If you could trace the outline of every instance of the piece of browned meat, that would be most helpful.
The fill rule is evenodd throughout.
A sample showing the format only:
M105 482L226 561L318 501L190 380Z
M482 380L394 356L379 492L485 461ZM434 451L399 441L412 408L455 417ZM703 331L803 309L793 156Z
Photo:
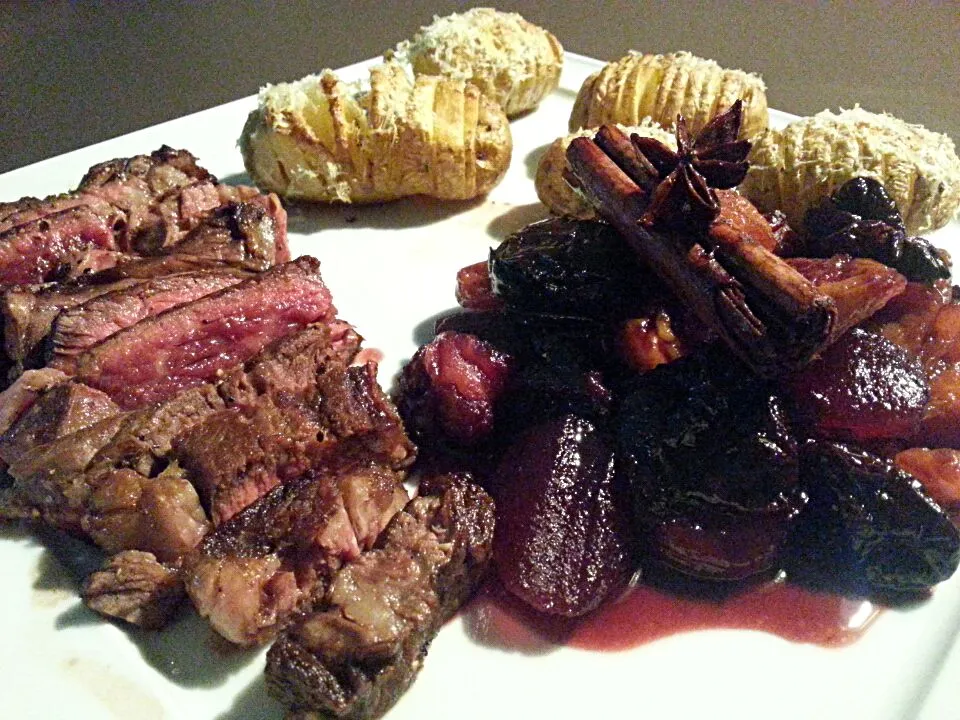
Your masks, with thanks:
M183 585L179 577L178 569L161 564L151 553L131 550L112 555L101 569L88 576L83 586L81 595L86 605L100 614L147 629L156 629L164 626L171 618L185 597Z
M14 462L36 446L48 443L92 425L101 420L120 413L120 408L102 392L78 383L60 382L41 394L28 410L5 432L0 435L0 460L8 464ZM27 371L35 374L47 371Z
M131 409L162 401L185 389L211 381L222 371L249 359L272 341L317 322L328 322L336 316L330 295L320 276L318 260L304 256L220 291L146 319L114 334L75 358L75 379L104 391L123 408Z
M289 261L289 251L284 241L285 235L280 226L285 223L285 212L276 199L268 201L271 213L262 205L252 202L231 202L217 208L201 223L176 244L163 250L165 254L185 254L244 266L253 269L264 270L279 262Z
M164 276L129 284L125 281L119 281L124 287L99 295L83 303L61 311L55 318L48 335L39 343L44 347L49 366L71 374L75 371L75 360L78 355L119 331L174 307L179 306L236 284L252 275L239 268L223 268L197 271Z
M0 296L0 317L2 321L4 341L4 359L8 365L8 378L11 382L26 369L41 367L44 362L43 345L52 325L61 311L74 307L103 294L137 285L139 281L133 278L120 278L114 282L105 283L35 286L21 286L9 289Z
M15 382L0 393L0 433L6 433L32 406L43 393L66 380L67 376L62 371L46 368L36 370L30 370L19 376Z
M286 214L275 195L264 195L254 188L219 184L189 152L164 146L151 154L113 160L91 167L74 192L44 199L28 198L0 205L0 285L28 284L76 276L80 271L71 267L95 255L95 267L111 253L159 254L168 251L221 206L249 203L271 221L276 236L264 239L255 247L245 244L242 250L262 265L290 260L286 237ZM236 256L242 248L234 241L231 252ZM209 240L203 252L210 252ZM224 247L218 247L216 253L224 253Z
M489 562L494 528L494 502L480 488L452 477L438 495L415 498L395 516L373 549L338 570L319 605L285 629L268 652L266 673L269 691L286 705L292 717L360 720L382 716L414 680L436 632L476 588Z
M185 537L197 541L198 518L207 521L194 485L208 498L219 497L218 482L225 483L224 500L236 511L240 497L253 501L259 447L236 445L219 449L213 444L216 435L201 427L206 419L232 407L255 415L258 408L313 411L312 428L320 427L320 436L305 446L279 436L265 441L288 449L290 455L263 461L289 478L291 469L325 461L324 451L338 443L384 448L381 457L404 469L413 459L415 453L383 391L352 401L337 396L355 393L356 383L342 382L339 389L330 381L320 390L317 378L336 372L343 378L367 371L361 367L345 370L360 344L355 334L348 339L326 327L312 327L276 341L243 366L227 371L216 385L207 384L190 389L158 405L109 417L77 432L37 446L17 457L8 469L14 490L0 510L21 517L27 507L54 526L85 534L106 550L145 549L166 560L183 553L185 543L174 522L158 518L167 510L185 519ZM205 441L207 454L230 453L247 458L250 471L232 475L198 460L204 454ZM155 488L179 498L175 504L140 502L152 499L151 481L166 471L164 488ZM360 404L366 408L364 416L353 420L336 415ZM365 432L386 434L393 442L359 438ZM169 534L151 531L153 527L171 527Z
M266 642L292 613L308 605L316 592L322 592L332 573L344 562L357 558L363 550L370 548L385 525L406 502L407 495L401 483L403 475L375 463L346 463L316 469L304 476L277 487L254 504L238 513L203 540L195 557L188 560L185 575L187 591L199 613L225 638L242 646Z
M219 525L277 485L299 476L331 459L351 456L378 462L398 471L411 465L415 452L392 405L375 380L375 369L368 365L347 368L341 357L342 347L332 344L303 343L296 360L271 377L259 373L262 391L254 398L244 399L244 389L228 390L229 382L221 383L220 394L231 399L228 407L210 414L173 440L173 456L189 473L214 524ZM279 369L279 363L269 369Z
M116 220L110 215L105 216L95 208L85 204L54 212L34 221L12 227L0 234L0 286L5 286L41 282L51 279L59 270L62 260L85 248L92 246L108 250L119 250L114 234L114 224ZM113 212L108 207L104 212Z

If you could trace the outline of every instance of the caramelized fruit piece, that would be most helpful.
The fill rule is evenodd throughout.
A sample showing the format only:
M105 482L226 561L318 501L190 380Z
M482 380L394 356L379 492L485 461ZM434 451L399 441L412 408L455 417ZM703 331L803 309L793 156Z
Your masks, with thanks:
M952 294L949 282L942 281L931 285L913 282L908 283L903 293L893 298L869 320L865 327L881 334L888 339L926 360L924 349L941 309L950 303Z
M494 541L494 562L503 586L541 612L570 616L582 615L598 607L603 600L624 587L633 569L629 525L629 500L616 475L612 452L602 432L588 421L570 414L529 429L506 453L497 472L494 493L499 513Z
M488 263L485 261L467 266L458 271L456 278L456 298L459 305L467 309L476 310L494 310L502 308L503 302L494 294L488 269Z
M835 339L873 315L902 293L907 285L906 279L898 272L874 260L838 255L827 259L811 258L792 258L786 261L815 285L816 289L833 299L838 312L831 333Z
M653 552L660 563L691 576L709 580L738 581L777 569L780 552L790 529L791 522L804 502L803 496L798 492L789 497L780 498L761 511L734 510L704 503L696 507L686 507L683 514L660 520L653 525L649 535L651 546L646 552Z
M960 450L942 448L936 449L912 448L898 453L894 458L895 465L920 481L926 493L946 511L952 514L960 513Z
M914 444L935 447L960 448L960 364L948 364L936 368L930 383L930 399L916 435L912 439Z
M447 332L440 334L430 343L421 347L402 371L398 385L397 405L404 422L416 440L466 446L481 442L492 432L494 425L494 406L508 379L511 361L509 357L484 341L470 335Z
M797 485L796 443L781 402L769 384L758 380L727 354L716 350L663 365L635 380L622 400L618 417L618 447L623 471L630 480L635 497L637 521L646 532L644 556L687 574L712 580L736 580L774 569L775 558L793 517L804 499Z
M607 327L594 320L585 318L505 311L501 312L463 312L444 317L436 326L442 332L453 330L472 334L509 354L512 359L509 385L505 388L498 419L502 435L518 431L540 420L572 412L590 417L598 417L606 414L612 396L604 383L602 369L609 364L611 354L607 349L612 344Z
M960 533L940 509L924 492L921 483L887 460L844 444L810 440L801 450L801 476L811 500L799 516L795 534L790 538L791 560L787 570L798 579L837 591L873 597L888 598L921 592L950 577L960 564Z
M913 434L920 422L930 398L930 389L924 369L916 356L876 334L855 327L824 352L822 356L791 377L786 384L797 412L796 418L816 437L860 441L906 438Z

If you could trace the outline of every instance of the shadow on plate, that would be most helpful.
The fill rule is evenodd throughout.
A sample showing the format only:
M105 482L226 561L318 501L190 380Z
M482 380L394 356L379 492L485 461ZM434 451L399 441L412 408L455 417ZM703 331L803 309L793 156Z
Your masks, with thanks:
M483 197L467 201L444 201L422 197L411 197L380 204L366 205L334 205L299 203L295 202L285 203L288 211L288 227L291 232L308 234L322 230L337 230L350 228L397 229L424 227L440 222L452 216L468 211L486 202Z
M254 184L253 179L245 172L243 173L237 173L221 177L217 177L221 183L232 185L240 185L253 186Z
M232 707L217 716L214 720L263 720L267 718L280 718L284 716L284 707L268 695L264 676L262 674L237 696Z
M532 223L549 217L549 212L543 204L538 202L525 205L514 206L506 212L499 215L490 222L487 228L488 233L499 241L503 240L509 235ZM486 258L477 258L478 263Z
M140 652L144 660L172 682L185 687L217 687L254 659L259 651L237 648L218 635L193 610L189 602L185 600L178 614L168 626L159 631L146 631L117 621L112 624L124 631ZM85 578L102 565L105 555L100 549L60 531L46 526L36 528L36 540L48 550L41 557L33 589L56 593L65 591L78 596ZM55 626L59 630L111 622L87 608L82 602L77 602L58 615Z
M183 687L215 688L221 685L230 677L247 666L259 656L261 649L245 649L232 645L213 631L205 620L201 619L186 602L181 612L172 623L160 631L150 631L133 628L125 628L128 636L137 647L144 660L171 682Z
M552 143L547 143L532 150L525 156L524 161L527 175L530 180L535 180L540 161L547 151Z

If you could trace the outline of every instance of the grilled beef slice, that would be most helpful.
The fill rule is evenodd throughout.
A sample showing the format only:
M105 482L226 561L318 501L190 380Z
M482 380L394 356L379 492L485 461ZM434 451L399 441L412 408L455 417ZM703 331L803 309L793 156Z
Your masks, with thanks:
M287 627L267 653L267 688L289 708L292 717L360 720L382 716L414 680L434 635L476 587L490 559L494 522L493 502L481 489L453 478L439 495L414 498L391 522L373 549L338 570L319 606Z
M90 248L146 254L162 253L178 243L216 209L229 203L252 203L273 221L276 237L245 251L253 251L255 260L264 267L263 253L272 254L276 262L290 259L286 241L286 215L276 196L265 196L254 188L218 184L215 177L199 166L191 153L164 147L150 154L104 162L90 169L74 192L40 200L29 198L0 205L0 285L36 283L75 274L69 267Z
M286 243L286 214L275 195L263 197L261 202L231 202L215 209L208 218L173 246L165 249L165 253L188 254L238 264L261 270L269 268L278 262L290 261L289 249Z
M304 476L277 487L204 538L195 556L187 560L185 575L187 591L197 609L223 637L242 646L261 643L269 639L290 615L304 606L342 563L358 557L363 549L370 548L381 530L408 499L401 482L402 475L375 463L350 463L318 468Z
M177 569L160 563L151 553L129 550L111 556L100 570L95 571L86 580L82 589L82 598L87 606L99 613L147 629L159 629L168 622L186 595Z
M278 484L299 476L333 456L346 454L346 447L363 448L362 457L379 461L395 469L406 468L415 455L398 416L378 385L371 388L351 382L352 375L365 371L359 367L347 369L336 344L300 343L300 347L290 351L303 353L282 368L277 364L263 368L276 374L270 378L266 372L241 376L245 383L255 376L263 389L249 400L250 390L221 383L220 394L230 398L230 406L209 415L173 440L173 456L187 469L214 524L219 525Z
M335 312L329 293L320 276L318 260L302 257L218 292L143 320L114 334L76 357L76 379L102 390L123 408L132 409L164 400L187 388L213 380L220 371L249 359L270 342L314 322L325 322L333 319Z
M0 296L0 317L2 317L5 359L11 365L8 374L11 381L26 369L43 366L43 343L60 311L76 306L105 293L126 288L138 284L138 280L133 278L120 278L110 283L101 283L36 286L21 286L9 289Z
M109 524L101 520L105 512L139 514L137 503L124 506L114 501L118 489L153 479L175 459L171 451L177 437L184 437L208 416L232 406L254 407L261 403L294 406L302 396L316 397L315 379L328 362L347 363L356 351L358 338L352 343L334 343L329 328L315 326L276 341L243 366L228 370L217 385L207 384L194 387L154 406L113 416L77 432L36 447L16 458L7 471L14 480L13 494L5 500L6 514L23 515L22 507L31 508L51 524L68 530L90 533L96 543L111 549L143 549L126 535L121 548L110 535ZM154 537L143 540L155 546ZM168 554L154 547L158 556ZM199 498L192 499L198 509ZM139 489L130 497L139 496Z
M144 319L234 285L251 275L237 268L183 273L141 281L101 295L59 313L43 343L49 358L48 366L73 374L76 356L117 332Z
M114 235L114 224L118 222L112 209L105 206L102 212L96 208L86 205L79 205L51 213L33 221L12 227L0 234L0 286L45 282L55 276L63 260L82 249L91 246L112 250L118 249Z
M15 382L0 393L0 433L6 433L32 406L43 393L67 379L66 375L61 371L46 368L38 370L31 370L19 376Z
M59 438L73 433L120 412L120 408L102 392L78 383L60 382L41 394L28 410L7 431L0 435L0 460L9 464L39 445L51 442ZM46 370L27 371L32 374L50 372Z

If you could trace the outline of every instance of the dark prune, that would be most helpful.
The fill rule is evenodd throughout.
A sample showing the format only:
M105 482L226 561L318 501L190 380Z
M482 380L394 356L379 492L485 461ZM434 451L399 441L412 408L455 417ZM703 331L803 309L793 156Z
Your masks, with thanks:
M570 616L581 615L598 607L604 600L626 585L633 570L628 496L616 474L612 450L602 430L585 419L570 415L533 427L517 438L501 462L492 488L499 512L494 542L494 561L499 577L507 589L541 612Z
M804 218L804 254L820 257L830 257L839 253L874 259L897 270L911 281L930 282L951 277L949 256L921 237L907 237L900 213L882 185L876 179L860 177L847 181L831 196L809 210Z
M483 442L494 429L494 407L509 378L511 358L487 343L471 335L446 332L440 334L430 343L421 347L402 371L398 383L397 406L406 426L415 440L467 446Z
M509 237L490 254L490 273L494 292L510 308L519 310L596 317L612 317L629 315L659 284L652 281L624 240L613 228L601 222L554 218L530 225Z
M801 477L810 499L798 518L794 532L788 542L789 552L788 573L797 580L826 589L882 599L904 597L921 592L950 577L960 564L960 533L943 512L927 495L918 481L886 459L847 445L823 441L808 441L801 450Z
M866 220L874 220L904 231L902 216L894 201L889 195L882 184L874 178L862 176L853 178L847 181L836 190L832 197L834 202L839 209L859 216Z
M951 278L952 274L950 257L948 253L936 247L928 240L922 237L909 236L904 240L900 261L896 267L908 278L915 281L932 282Z
M736 580L771 569L796 508L805 501L797 485L796 443L781 401L771 385L753 376L728 354L715 350L659 367L636 380L627 390L617 413L617 438L622 470L630 480L635 499L637 522L646 531L647 555L684 573L709 579Z
M797 412L796 417L809 433L820 438L863 441L882 439L903 439L912 435L922 418L930 398L930 388L925 370L916 356L880 335L855 327L825 351L823 355L787 380L786 387Z

